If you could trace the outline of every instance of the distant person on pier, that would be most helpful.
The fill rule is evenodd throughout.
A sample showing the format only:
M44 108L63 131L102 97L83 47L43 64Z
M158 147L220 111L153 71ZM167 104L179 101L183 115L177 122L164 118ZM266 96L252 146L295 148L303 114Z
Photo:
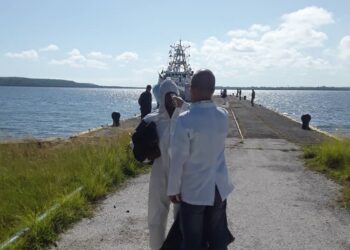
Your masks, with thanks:
M151 113L152 107L152 98L151 89L152 89L151 85L147 85L146 90L140 96L138 100L138 102L140 106L141 115L141 119L143 119L147 114Z
M239 100L241 100L242 90L240 87L239 92Z
M256 90L252 89L251 100L251 105L254 106L255 95L255 91Z
M227 89L225 88L221 90L221 94L220 92L222 98L226 98L227 96Z

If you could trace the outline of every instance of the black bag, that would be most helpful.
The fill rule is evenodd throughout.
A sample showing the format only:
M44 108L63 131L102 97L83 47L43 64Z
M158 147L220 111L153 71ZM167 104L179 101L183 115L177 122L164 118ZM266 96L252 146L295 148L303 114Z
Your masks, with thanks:
M158 144L159 144L159 140L157 132L156 125L154 122L146 123L143 119L136 129L132 136L132 141L134 146L133 149L133 153L136 160L140 162L144 162L147 159L152 162L157 158L160 157L161 153Z

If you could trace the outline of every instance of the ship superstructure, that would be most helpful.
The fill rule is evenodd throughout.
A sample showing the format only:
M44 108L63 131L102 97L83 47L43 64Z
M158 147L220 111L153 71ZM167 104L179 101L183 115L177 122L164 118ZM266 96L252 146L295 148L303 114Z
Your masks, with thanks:
M187 101L190 101L190 83L193 75L193 71L189 63L188 64L188 59L190 56L187 52L190 47L189 45L184 45L181 40L175 44L170 46L169 57L169 63L166 70L162 70L162 71L159 75L158 84L159 84L166 79L170 79L174 81L178 87L180 92L181 97Z

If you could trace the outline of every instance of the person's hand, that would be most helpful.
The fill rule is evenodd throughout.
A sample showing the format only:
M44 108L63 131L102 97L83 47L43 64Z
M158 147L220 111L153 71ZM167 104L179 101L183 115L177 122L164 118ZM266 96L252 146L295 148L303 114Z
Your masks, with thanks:
M175 107L181 108L184 102L184 101L181 97L177 96L173 95L175 96L172 96L172 99Z
M180 203L181 201L181 194L176 194L178 195L173 195L169 196L170 201L173 203Z

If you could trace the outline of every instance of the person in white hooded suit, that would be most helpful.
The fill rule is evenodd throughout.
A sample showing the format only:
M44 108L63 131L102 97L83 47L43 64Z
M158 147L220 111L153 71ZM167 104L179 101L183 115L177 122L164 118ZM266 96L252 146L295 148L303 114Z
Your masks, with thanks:
M179 92L177 87L172 80L166 80L161 83L159 91L160 92L159 111L154 113L149 114L142 119L147 123L154 122L157 128L157 132L159 139L159 145L161 156L154 160L152 167L149 186L148 215L148 224L150 236L150 246L152 250L159 250L161 247L165 239L166 228L170 204L171 203L167 195L169 164L170 164L169 149L170 141L176 121L180 113L186 109L189 105L180 101L176 102L177 99L173 96L178 96ZM174 216L176 215L177 207L174 207Z

